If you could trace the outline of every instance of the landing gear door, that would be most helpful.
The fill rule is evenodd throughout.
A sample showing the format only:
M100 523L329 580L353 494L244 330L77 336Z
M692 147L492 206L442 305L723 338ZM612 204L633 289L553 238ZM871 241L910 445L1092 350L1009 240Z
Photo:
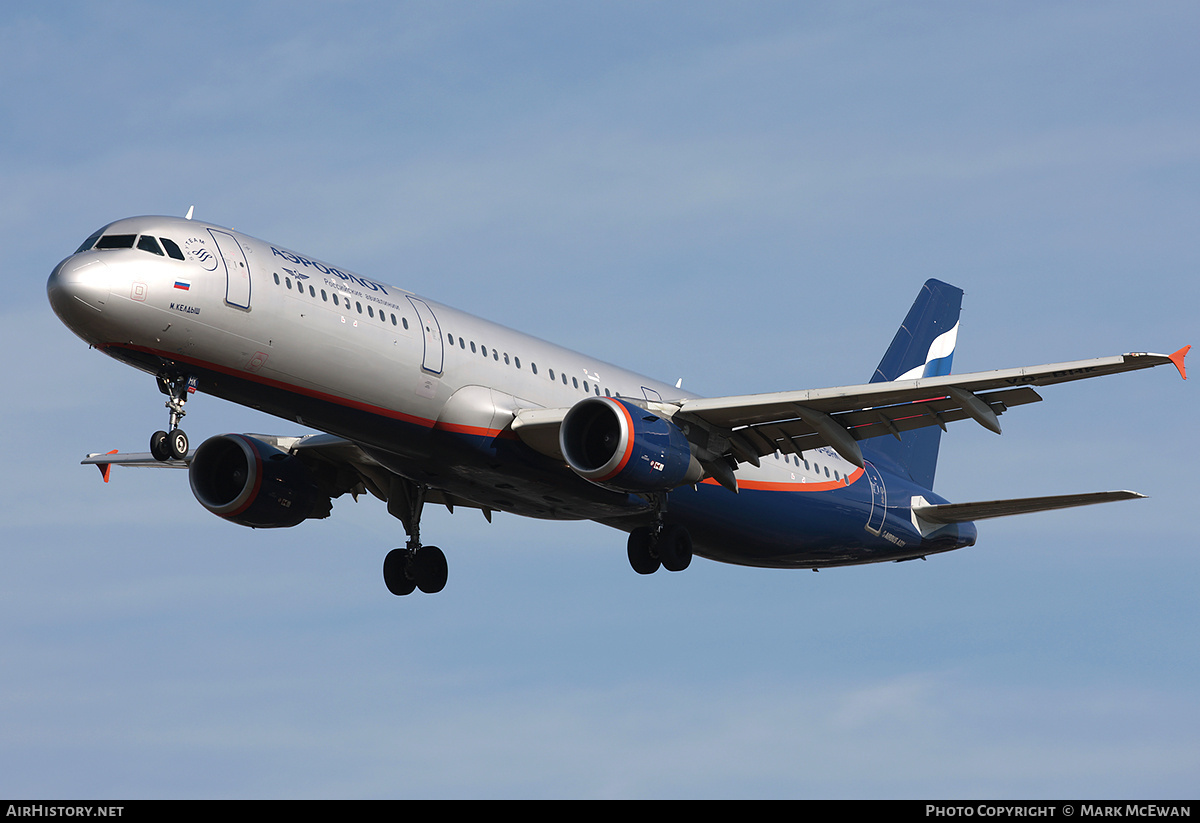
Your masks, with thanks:
M444 356L442 335L436 317L428 305L418 298L409 295L408 299L418 314L423 330L424 351L422 365L423 369L435 375L441 375L443 371L443 362Z
M869 484L872 496L872 503L865 529L873 535L880 535L884 522L886 511L886 489L880 473L870 462L864 462L864 468L865 476Z
M250 304L251 286L249 265L243 249L233 236L225 232L213 229L208 230L216 243L226 271L226 293L225 302L229 305L249 310Z

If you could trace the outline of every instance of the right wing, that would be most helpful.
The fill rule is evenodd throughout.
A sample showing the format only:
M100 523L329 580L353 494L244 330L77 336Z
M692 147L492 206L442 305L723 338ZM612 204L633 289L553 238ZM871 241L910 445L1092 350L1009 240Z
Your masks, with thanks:
M698 458L724 483L731 477L720 469L721 458L731 457L740 463L759 464L759 458L778 451L787 455L829 445L848 461L861 467L864 459L856 441L889 434L899 439L903 432L970 418L999 434L998 416L1010 407L1042 400L1033 388L1169 364L1173 364L1186 380L1184 358L1191 346L1185 346L1171 355L1138 353L1022 368L875 383L843 387L712 398L692 398L658 403L623 397L679 424L699 451ZM568 408L518 410L511 427L522 440L540 452L561 459L557 431Z
M687 399L678 402L679 415L733 433L731 451L741 460L750 461L778 450L789 454L827 444L852 463L862 466L862 457L855 441L888 434L899 437L901 432L971 418L999 434L998 415L1010 407L1041 400L1031 386L1045 386L1173 363L1186 379L1183 362L1190 345L1170 355L1139 353L1023 368L876 383L855 386L732 397Z

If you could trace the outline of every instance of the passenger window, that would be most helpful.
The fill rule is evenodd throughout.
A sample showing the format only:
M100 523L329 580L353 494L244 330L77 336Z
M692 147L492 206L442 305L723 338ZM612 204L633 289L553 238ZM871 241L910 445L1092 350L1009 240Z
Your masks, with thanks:
M548 369L549 378L552 382L556 379L555 374L553 369Z
M285 281L286 287L290 290L292 287L291 279L289 277L285 277Z
M338 294L334 292L332 296L335 306L340 306Z
M532 373L536 375L538 372L536 364L531 362L531 365L530 363Z
M506 365L510 365L510 360L509 356L506 352L504 355L504 361Z
M402 324L404 329L409 329L409 325L408 321L406 317L402 317Z
M476 353L476 345L474 341L473 340L470 344L470 349L472 353Z
M177 260L184 260L185 257L180 248L173 240L165 237L161 239L162 244L165 249L168 256Z
M361 302L356 301L355 305L356 305L357 311L360 315L362 313L362 309Z
M275 284L280 286L281 282L278 273L274 273L273 275Z
M374 314L373 307L369 305L367 309L369 317L374 318ZM361 306L360 308L360 314L361 312Z
M574 388L578 389L579 387L579 383L578 378L574 377L571 378Z
M323 302L328 302L328 297L327 293L323 288L321 291L321 297Z

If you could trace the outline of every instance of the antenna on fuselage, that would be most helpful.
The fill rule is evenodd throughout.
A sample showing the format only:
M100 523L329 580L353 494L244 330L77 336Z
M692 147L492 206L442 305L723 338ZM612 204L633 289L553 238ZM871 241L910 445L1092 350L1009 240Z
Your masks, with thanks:
M189 208L184 218L191 221L193 216L194 210L194 205L188 207Z

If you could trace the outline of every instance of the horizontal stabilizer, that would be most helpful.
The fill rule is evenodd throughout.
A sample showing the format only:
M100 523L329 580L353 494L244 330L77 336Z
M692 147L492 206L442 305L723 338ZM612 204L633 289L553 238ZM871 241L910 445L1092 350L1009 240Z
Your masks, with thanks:
M1081 506L1146 497L1136 492L1124 490L1091 493L945 504L929 504L919 497L913 499L912 510L914 517L927 523L939 525Z

